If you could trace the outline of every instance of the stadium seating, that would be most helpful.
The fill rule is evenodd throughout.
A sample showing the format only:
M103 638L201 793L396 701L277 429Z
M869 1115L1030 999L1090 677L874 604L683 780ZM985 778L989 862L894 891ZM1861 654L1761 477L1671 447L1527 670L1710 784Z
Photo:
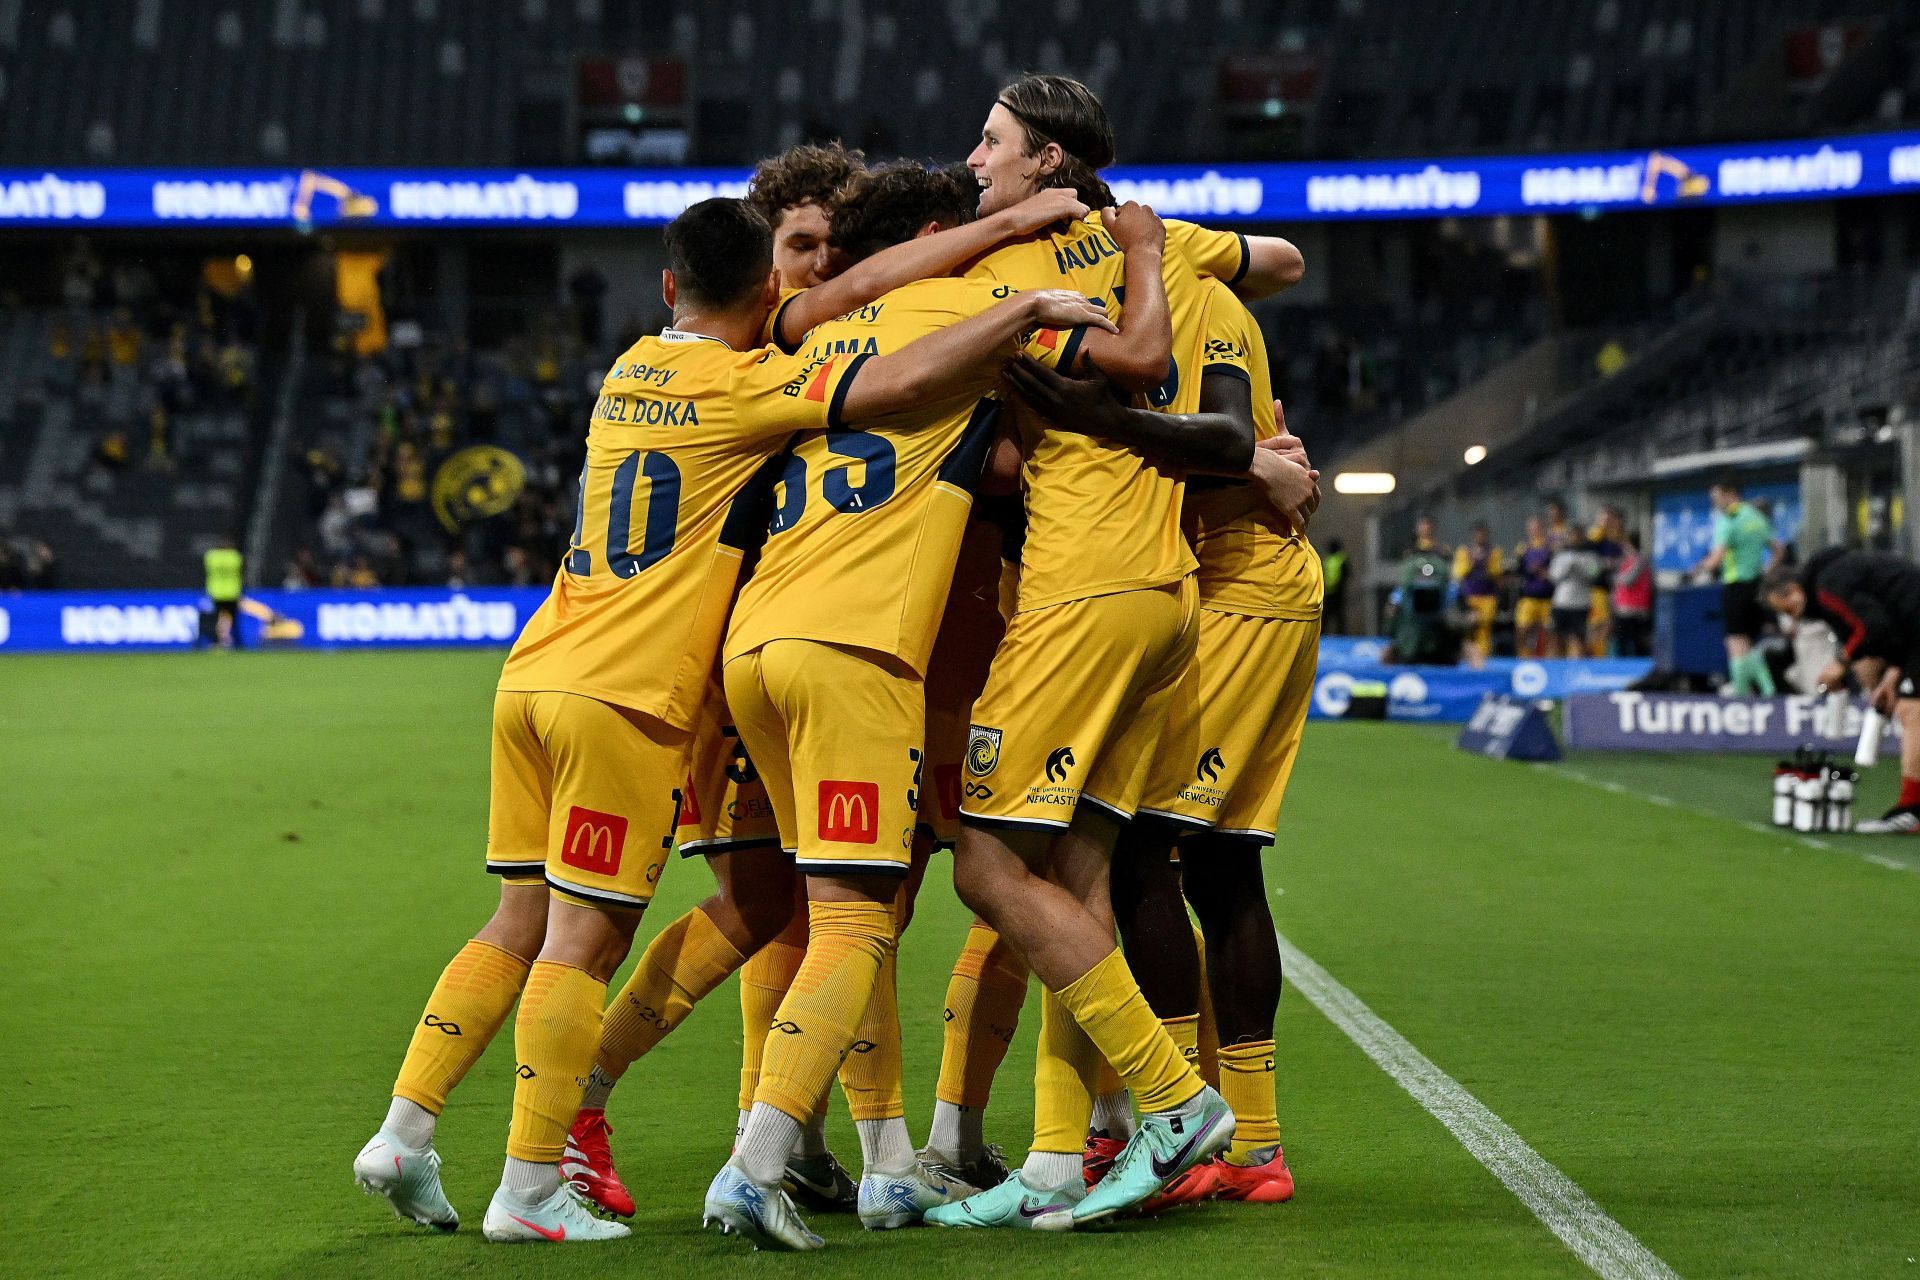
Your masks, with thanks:
M1855 93L1786 92L1776 69L1787 33L1845 21L1867 31L1874 8L1830 0L1589 0L1561 6L1486 0L1464 21L1456 9L1413 1L1124 0L1111 23L1090 0L1063 0L1047 25L1030 23L1012 0L877 10L850 0L765 0L673 10L592 0L296 0L221 9L182 0L146 0L120 7L65 3L0 6L0 101L10 125L0 136L0 164L555 164L578 155L565 131L577 55L630 53L685 59L695 111L694 160L740 162L810 136L840 136L881 153L957 156L976 127L931 104L987 101L1001 82L1025 67L1061 68L1084 78L1110 102L1123 157L1149 161L1238 153L1222 116L1192 105L1247 92L1231 61L1250 53L1286 55L1295 101L1275 101L1300 127L1252 134L1258 146L1313 155L1445 152L1537 145L1651 145L1740 130L1781 103L1801 128L1913 117L1920 108L1920 61L1880 70ZM1892 13L1893 35L1911 40L1914 15ZM800 84L831 86L830 94L798 102Z
M257 410L243 390L192 399L168 410L148 371L133 362L91 360L78 350L78 330L97 332L116 322L107 314L14 310L0 313L0 346L8 371L0 390L0 533L28 534L56 549L61 561L60 586L189 586L197 580L200 553L217 537L235 531L249 497Z

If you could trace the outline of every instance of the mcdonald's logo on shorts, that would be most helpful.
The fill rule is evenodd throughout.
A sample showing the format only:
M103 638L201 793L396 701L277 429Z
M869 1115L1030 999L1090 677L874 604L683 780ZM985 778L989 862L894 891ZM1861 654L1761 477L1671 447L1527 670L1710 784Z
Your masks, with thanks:
M611 876L618 872L629 822L625 817L576 806L571 806L562 844L561 861L566 865L595 874Z
M698 799L698 794L691 776L689 776L681 796L676 825L698 827L703 820Z
M818 791L819 839L847 843L872 844L877 843L879 786L873 782L821 780Z

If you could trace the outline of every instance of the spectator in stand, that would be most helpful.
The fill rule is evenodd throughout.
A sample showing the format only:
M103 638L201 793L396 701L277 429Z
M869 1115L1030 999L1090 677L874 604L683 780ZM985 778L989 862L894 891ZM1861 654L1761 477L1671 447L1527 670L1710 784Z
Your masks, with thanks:
M324 580L315 561L310 547L299 547L289 562L283 578L283 588L287 590L304 590L321 585Z
M1599 576L1600 562L1590 543L1576 532L1572 541L1553 553L1548 573L1553 584L1552 609L1555 656L1572 658L1585 656L1593 585Z
M1575 541L1576 535L1575 531L1568 522L1565 504L1555 498L1545 503L1546 523L1546 537L1548 545L1556 552Z
M1423 516L1416 521L1416 535L1400 565L1397 587L1392 597L1386 631L1390 640L1386 661L1394 663L1446 663L1454 660L1449 647L1445 610L1448 565L1446 553L1436 540L1434 520Z
M1478 668L1491 656L1493 627L1498 607L1498 581L1502 571L1501 550L1491 543L1488 525L1477 521L1471 528L1469 542L1456 550L1452 567L1452 579L1466 608L1473 615L1473 624L1465 643L1463 656L1469 665Z
M33 590L53 590L59 586L59 566L57 557L49 544L43 540L35 539L29 547L25 562L24 582L26 587Z
M1624 549L1615 572L1612 599L1614 651L1621 657L1646 657L1651 655L1651 640L1654 584L1651 560L1643 554L1639 534L1629 532L1624 535Z
M1588 536L1588 544L1599 562L1599 573L1592 588L1586 643L1586 656L1601 657L1607 655L1611 617L1610 600L1613 576L1623 551L1623 524L1619 513L1611 506L1603 506Z
M103 437L96 445L92 453L92 460L94 464L110 472L115 472L125 469L130 460L130 447L125 431L117 428Z
M1348 557L1341 539L1331 538L1321 555L1323 574L1323 629L1325 634L1344 635L1348 631L1345 607Z
M1716 511L1710 552L1693 570L1695 574L1719 573L1722 581L1721 604L1731 690L1738 695L1751 691L1770 698L1776 690L1764 657L1753 648L1767 621L1759 594L1759 581L1771 557L1777 557L1781 548L1765 515L1742 500L1736 479L1724 476L1712 485L1708 494Z
M1550 654L1553 584L1550 571L1554 553L1539 517L1533 516L1527 519L1525 540L1515 550L1515 567L1519 578L1515 614L1515 654L1522 657L1544 657Z
M352 565L345 575L344 586L360 589L376 587L380 585L380 580L373 568L369 557L365 554L360 554L354 557Z

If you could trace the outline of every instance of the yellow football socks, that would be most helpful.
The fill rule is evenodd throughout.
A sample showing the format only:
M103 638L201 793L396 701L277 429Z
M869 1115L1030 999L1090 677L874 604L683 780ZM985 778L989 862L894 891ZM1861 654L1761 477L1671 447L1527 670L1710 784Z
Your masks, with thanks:
M743 1035L743 1047L738 1109L749 1111L758 1085L765 1042L776 1013L803 961L807 945L808 917L798 909L786 930L747 960L740 970L740 995Z
M1274 1042L1270 1039L1224 1046L1219 1051L1221 1078L1220 1093L1234 1114L1237 1126L1226 1159L1237 1164L1250 1163L1249 1156L1256 1151L1280 1143L1275 1086Z
M408 1100L437 1115L443 1110L448 1094L459 1084L505 1021L528 978L529 961L489 943L475 940L467 942L444 970L430 996L420 1023L416 1027L393 1089L394 1095Z
M1095 1083L1099 1075L1101 1060L1098 1050L1058 995L1043 990L1035 1072L1035 1116L1033 1152L1077 1153L1083 1150L1092 1112Z
M1184 1060L1197 1068L1200 1017L1196 1014L1177 1018L1163 1019L1162 1024Z
M1190 1100L1205 1086L1150 1009L1119 950L1114 950L1058 993L1059 1002L1111 1064L1143 1113L1170 1110ZM1097 1065L1087 1070L1083 1087L1091 1087Z
M977 923L970 929L965 946L955 962L946 995L943 1052L936 1094L938 1100L958 1107L983 1108L989 1100L993 1078L1008 1050L1026 996L1028 972L1025 964L993 929Z
M886 947L877 970L870 998L848 1054L839 1069L839 1079L855 1122L904 1118L901 1039L896 990L897 939Z
M578 1110L601 1037L602 1008L607 986L575 966L540 960L531 967L516 1022L515 1041L518 1064L507 1154L515 1159L544 1164L558 1163L564 1152L566 1136Z
M655 937L641 956L632 975L605 1011L596 1066L608 1081L618 1080L631 1064L646 1053L683 1020L692 1008L744 962L741 954L704 912L696 908L676 919Z
M803 1123L813 1113L854 1040L871 998L883 955L895 941L895 915L890 902L810 902L807 953L776 1014L766 1043L755 1103L764 1103Z

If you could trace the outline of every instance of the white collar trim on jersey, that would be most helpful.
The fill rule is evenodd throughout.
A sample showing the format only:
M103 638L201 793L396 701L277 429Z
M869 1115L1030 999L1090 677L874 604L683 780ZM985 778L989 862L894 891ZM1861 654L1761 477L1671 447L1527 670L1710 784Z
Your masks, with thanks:
M700 341L711 341L716 342L730 350L731 346L723 340L713 336L686 331L682 331L669 327L661 331L659 335L660 340L672 343L680 343Z

